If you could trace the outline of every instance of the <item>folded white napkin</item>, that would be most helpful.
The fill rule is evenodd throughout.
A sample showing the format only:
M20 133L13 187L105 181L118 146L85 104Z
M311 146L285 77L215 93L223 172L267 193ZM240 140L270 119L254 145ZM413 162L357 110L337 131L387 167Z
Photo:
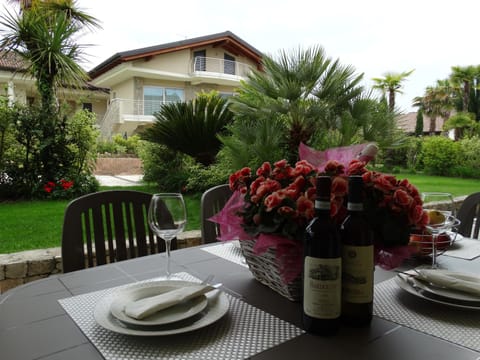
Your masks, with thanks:
M136 319L142 319L161 310L171 307L183 301L186 301L194 298L214 289L214 287L207 285L194 285L183 287L157 295L145 298L129 303L125 306L125 314Z
M480 296L480 277L472 274L468 274L439 269L416 269L416 273L415 278L429 282L432 284L437 286L472 294Z

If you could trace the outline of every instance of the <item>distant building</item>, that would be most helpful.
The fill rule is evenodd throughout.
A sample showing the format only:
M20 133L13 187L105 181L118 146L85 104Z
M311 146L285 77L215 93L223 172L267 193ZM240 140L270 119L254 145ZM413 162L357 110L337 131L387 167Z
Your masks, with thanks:
M417 112L408 112L410 113L400 115L397 119L397 125L409 135L414 135L416 126L417 116ZM430 135L430 119L427 115L423 114L423 135ZM437 117L436 122L436 127L435 134L441 134L443 131L443 126L445 121L442 117Z

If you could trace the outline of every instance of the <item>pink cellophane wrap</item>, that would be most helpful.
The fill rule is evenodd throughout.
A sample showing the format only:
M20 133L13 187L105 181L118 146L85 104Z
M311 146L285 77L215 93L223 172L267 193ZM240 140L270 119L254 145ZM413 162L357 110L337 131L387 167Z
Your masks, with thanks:
M387 248L385 248L380 245L376 245L375 248L374 258L375 264L386 270L391 270L401 265L404 260L410 257L415 253L415 249L407 245L403 246L399 246Z
M217 239L222 241L239 240L255 240L255 244L253 250L256 255L260 255L266 252L270 248L275 250L281 276L283 281L287 284L291 283L294 279L300 275L302 268L303 249L301 242L292 240L284 237L270 234L260 234L256 239L245 232L242 227L242 219L237 215L238 211L242 210L244 203L244 195L236 190L219 213L208 219L208 220L219 224L220 228L220 235Z
M299 156L300 160L305 160L319 169L318 170L322 172L327 162L331 160L335 160L347 167L351 160L356 158L367 163L375 157L376 153L376 146L372 144L367 144L367 143L342 147L331 148L324 151L320 151L307 146L303 143L300 143L299 148Z

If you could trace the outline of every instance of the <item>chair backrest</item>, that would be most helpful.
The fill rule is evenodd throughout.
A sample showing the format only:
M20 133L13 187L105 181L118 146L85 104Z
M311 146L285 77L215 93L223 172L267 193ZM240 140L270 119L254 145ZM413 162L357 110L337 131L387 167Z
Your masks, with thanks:
M202 194L201 201L201 225L202 243L211 243L217 241L217 237L220 233L219 225L208 220L211 217L220 211L228 200L232 194L228 184L223 184L211 188L207 190Z
M125 190L113 190L93 193L82 196L73 200L67 205L64 215L62 238L62 250L63 272L69 272L112 262L148 255L165 251L165 242L153 234L148 224L148 209L152 194L137 191ZM177 245L176 238L171 243L172 249L176 249Z
M476 227L474 230L474 237L477 238L480 226L480 192L479 192L468 195L463 202L458 210L457 217L461 222L457 231L464 236L470 237L471 235L473 223L473 219L477 217Z

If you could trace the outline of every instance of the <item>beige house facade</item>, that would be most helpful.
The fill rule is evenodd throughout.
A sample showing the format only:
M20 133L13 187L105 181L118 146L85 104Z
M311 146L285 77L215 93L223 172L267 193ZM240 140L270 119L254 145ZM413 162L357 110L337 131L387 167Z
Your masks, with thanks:
M26 67L19 57L12 54L0 53L0 95L7 97L10 104L16 103L21 104L33 104L39 97L34 78L25 71ZM106 113L109 97L109 93L108 89L97 88L87 83L82 89L58 89L58 96L61 101L69 104L72 110L84 109L88 109L94 112L97 116L97 122L101 121Z
M199 92L215 90L223 96L232 96L242 80L254 69L261 69L262 53L231 32L227 31L219 33L160 45L117 53L89 71L90 80L83 89L59 89L58 96L61 101L69 103L74 110L88 109L96 114L98 127L103 138L108 139L117 134L128 136L138 133L155 121L154 113L160 110L164 103L193 100ZM31 104L39 97L34 79L26 73L24 64L13 54L0 54L0 94L7 97L10 103Z
M261 69L262 53L232 33L228 31L220 33L161 45L118 53L101 63L89 72L92 86L110 89L107 108L104 116L99 122L102 137L109 138L116 133L129 136L137 133L155 121L154 113L160 110L163 104L194 99L199 92L215 90L223 96L232 96L242 80L246 78L252 69Z

